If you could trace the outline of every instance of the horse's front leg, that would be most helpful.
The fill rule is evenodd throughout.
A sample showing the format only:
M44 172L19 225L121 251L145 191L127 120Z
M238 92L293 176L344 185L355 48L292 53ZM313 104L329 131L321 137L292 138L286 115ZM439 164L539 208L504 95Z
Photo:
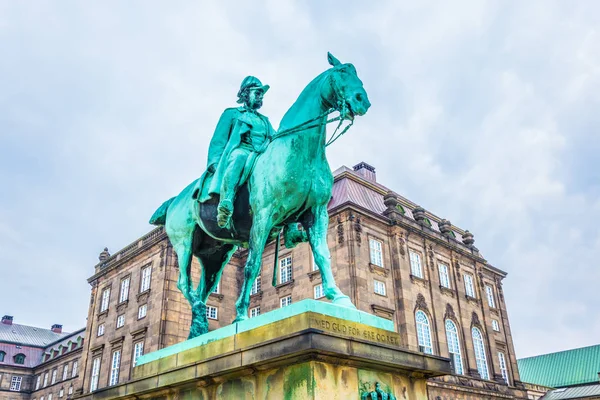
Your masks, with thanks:
M324 293L326 297L331 300L335 304L351 308L355 308L349 297L343 294L336 284L332 272L331 267L330 254L327 242L328 215L326 205L320 205L314 207L311 214L307 215L303 224L308 232L308 237L315 260L321 274Z
M244 280L240 294L236 304L237 315L234 322L242 321L248 318L248 310L250 299L250 294L251 288L259 273L265 246L270 232L272 228L272 224L270 218L270 213L263 209L262 212L256 214L254 218L250 233L249 248L247 260L244 271Z

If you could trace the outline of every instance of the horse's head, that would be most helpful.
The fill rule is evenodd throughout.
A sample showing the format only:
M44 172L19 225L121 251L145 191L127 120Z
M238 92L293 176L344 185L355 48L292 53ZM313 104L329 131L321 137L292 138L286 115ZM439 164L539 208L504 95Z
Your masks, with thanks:
M351 119L356 115L364 115L370 107L370 103L362 82L358 77L355 67L351 63L343 64L329 52L328 57L329 64L333 67L329 71L328 77L329 85L324 85L322 95L331 105L334 108L341 113L344 118Z

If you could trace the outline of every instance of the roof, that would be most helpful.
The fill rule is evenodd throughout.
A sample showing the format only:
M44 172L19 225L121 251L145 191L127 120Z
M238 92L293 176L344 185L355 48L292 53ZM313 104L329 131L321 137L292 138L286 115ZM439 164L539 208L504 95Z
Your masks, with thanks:
M29 346L46 348L45 347L69 335L69 333L55 333L49 329L17 324L6 324L0 323L0 342L7 342L20 344Z
M588 398L594 396L600 396L600 384L592 384L594 385L589 385L566 388L556 389L549 392L544 395L540 400L562 400L573 399Z
M520 359L518 361L519 370L522 381L550 387L561 387L588 384L592 383L597 385L600 368L600 345L595 345L586 347L531 357Z

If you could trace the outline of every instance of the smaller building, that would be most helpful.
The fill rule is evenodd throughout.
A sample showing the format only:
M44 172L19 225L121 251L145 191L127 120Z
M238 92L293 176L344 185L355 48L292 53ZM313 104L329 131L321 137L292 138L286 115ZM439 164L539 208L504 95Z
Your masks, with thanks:
M0 325L0 400L46 400L71 399L76 393L81 392L79 380L79 365L83 346L85 329L81 329L72 333L62 332L62 325L56 323L49 329L17 324L13 324L13 316L5 315L2 319Z
M586 347L519 359L518 365L522 380L528 384L528 390L532 386L552 388L539 399L545 400L590 399L600 399L600 383L599 379L600 369L600 345ZM529 390L530 395L533 390Z

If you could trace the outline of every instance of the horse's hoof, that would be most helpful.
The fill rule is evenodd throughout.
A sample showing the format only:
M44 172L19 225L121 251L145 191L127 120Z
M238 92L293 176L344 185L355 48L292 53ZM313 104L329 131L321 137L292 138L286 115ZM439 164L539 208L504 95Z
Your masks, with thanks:
M352 302L349 297L345 295L342 295L337 297L331 302L336 305L353 309L356 309L355 305Z

